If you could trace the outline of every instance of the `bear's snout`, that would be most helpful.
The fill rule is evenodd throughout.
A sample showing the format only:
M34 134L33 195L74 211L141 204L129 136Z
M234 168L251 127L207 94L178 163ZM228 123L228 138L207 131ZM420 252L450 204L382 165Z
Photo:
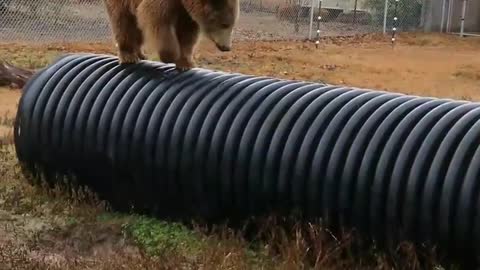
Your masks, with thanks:
M221 44L216 44L217 48L221 51L224 52L231 51L231 50L230 46L220 45Z

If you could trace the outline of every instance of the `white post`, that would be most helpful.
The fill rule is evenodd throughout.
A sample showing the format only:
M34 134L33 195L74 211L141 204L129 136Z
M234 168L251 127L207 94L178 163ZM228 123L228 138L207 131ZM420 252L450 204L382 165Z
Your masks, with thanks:
M312 40L313 30L314 11L314 2L317 0L311 0L311 8L310 17L309 34L309 40Z
M385 0L384 11L384 16L383 27L383 31L384 35L386 33L387 23L388 7L388 0Z
M464 37L464 28L466 12L467 2L467 0L464 0L463 3L462 15L461 20L461 25L460 36L463 37Z
M440 32L442 33L443 31L445 18L446 4L446 0L443 0L442 7L442 14L441 19Z
M449 0L448 8L447 19L446 32L450 33L451 31L451 20L453 8L453 0Z

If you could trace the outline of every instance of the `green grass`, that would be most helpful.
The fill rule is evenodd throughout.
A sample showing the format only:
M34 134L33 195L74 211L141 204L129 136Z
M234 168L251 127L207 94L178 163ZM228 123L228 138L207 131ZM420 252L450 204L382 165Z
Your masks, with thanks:
M136 243L142 246L146 250L149 255L157 255L168 252L184 252L193 256L202 248L202 239L195 233L178 223L169 223L146 217L140 217L135 219L124 227L127 233L134 239Z
M170 223L147 217L133 215L123 226L124 231L140 246L150 255L157 256L163 253L167 253L178 252L188 254L194 256L200 251L204 244L204 240L200 234L193 231L178 223Z

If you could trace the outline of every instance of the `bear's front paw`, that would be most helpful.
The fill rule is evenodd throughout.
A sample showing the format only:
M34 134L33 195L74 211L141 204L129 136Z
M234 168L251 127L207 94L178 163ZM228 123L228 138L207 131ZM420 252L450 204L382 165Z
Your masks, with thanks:
M194 68L195 66L194 62L190 60L183 58L181 59L180 59L175 63L176 65L176 69L183 72Z
M137 57L138 55L139 60L146 60L147 58L144 53L143 54L140 50L140 52L137 52Z
M120 64L134 64L138 63L141 59L139 54L135 53L130 53L120 52L119 55L119 60Z

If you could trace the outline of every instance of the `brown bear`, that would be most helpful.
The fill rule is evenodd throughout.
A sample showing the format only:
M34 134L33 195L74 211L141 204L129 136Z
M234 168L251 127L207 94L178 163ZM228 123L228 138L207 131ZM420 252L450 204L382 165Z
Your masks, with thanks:
M117 44L120 64L128 64L135 63L146 58L142 52L143 45L157 53L161 61L165 63L174 63L179 70L187 70L194 67L194 63L192 54L200 34L213 41L220 51L231 51L232 32L239 15L239 0L104 0L115 40Z

